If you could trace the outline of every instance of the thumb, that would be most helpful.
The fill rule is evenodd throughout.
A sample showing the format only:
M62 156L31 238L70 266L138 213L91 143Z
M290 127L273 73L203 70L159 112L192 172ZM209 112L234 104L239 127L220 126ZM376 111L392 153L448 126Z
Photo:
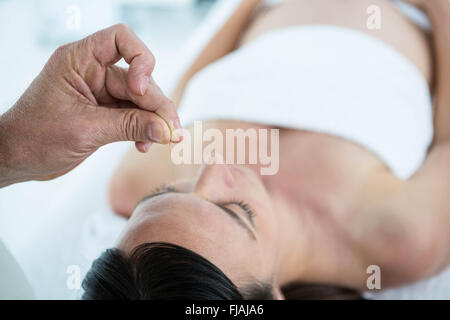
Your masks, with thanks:
M136 108L114 108L98 107L98 113L95 120L98 129L99 137L96 137L97 142L101 145L119 141L132 141L140 143L155 142L155 143L168 144L171 138L171 132L166 122L159 116L156 113Z

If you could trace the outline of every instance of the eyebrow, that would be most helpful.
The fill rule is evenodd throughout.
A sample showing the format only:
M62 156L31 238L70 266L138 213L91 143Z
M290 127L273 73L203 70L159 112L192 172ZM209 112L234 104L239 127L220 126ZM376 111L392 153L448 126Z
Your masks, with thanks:
M217 208L221 209L221 211L226 213L231 217L242 227L246 229L252 239L256 240L255 232L244 222L240 215L237 214L237 213L230 209L222 206L216 203L206 200L204 200L216 206ZM158 193L151 194L145 197L138 202L138 205L148 200L156 197L162 195L172 193L181 193L173 190L165 190L167 191L156 192ZM253 225L253 223L252 223L249 218L249 222Z

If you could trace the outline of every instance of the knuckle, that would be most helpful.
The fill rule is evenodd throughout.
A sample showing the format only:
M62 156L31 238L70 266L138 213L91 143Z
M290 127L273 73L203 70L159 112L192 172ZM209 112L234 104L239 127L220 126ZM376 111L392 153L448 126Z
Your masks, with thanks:
M54 54L58 55L66 53L71 44L60 45L55 51Z
M122 118L121 127L121 132L122 132L124 136L122 138L125 140L132 141L136 141L138 138L140 134L139 119L139 114L138 110L129 110L125 111Z
M53 53L49 60L50 63L54 63L58 61L62 61L60 60L63 59L68 55L68 51L70 48L72 44L68 44L60 46L53 52Z
M148 51L148 60L151 67L152 68L154 68L156 64L156 59L153 53L149 50Z
M119 23L114 26L114 29L121 31L130 31L131 29L127 24L123 23Z

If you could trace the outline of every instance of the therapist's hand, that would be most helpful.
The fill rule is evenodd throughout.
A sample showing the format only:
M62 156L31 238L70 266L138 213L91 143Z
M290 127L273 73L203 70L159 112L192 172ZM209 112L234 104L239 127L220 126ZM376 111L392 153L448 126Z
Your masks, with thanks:
M179 140L171 133L181 128L174 104L162 92L151 77L155 62L152 54L148 49L137 37L130 28L124 25L117 25L96 33L80 41L58 48L38 76L15 105L6 113L0 117L0 186L27 180L48 180L68 172L103 145L117 141L134 141L139 151L147 152L153 142L165 144ZM120 68L114 65L122 58L129 64L129 68Z

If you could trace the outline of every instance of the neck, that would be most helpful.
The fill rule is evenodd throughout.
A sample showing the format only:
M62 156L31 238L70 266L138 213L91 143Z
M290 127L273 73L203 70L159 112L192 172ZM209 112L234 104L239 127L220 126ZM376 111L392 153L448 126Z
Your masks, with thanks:
M359 251L354 248L348 241L344 231L326 214L318 212L307 206L302 206L283 197L283 193L271 190L270 192L273 196L278 223L277 224L279 237L278 248L278 268L277 281L280 287L293 283L323 283L346 287L352 287L359 288L364 281L359 281L366 276L365 271L368 265L364 260Z
M313 220L314 215L312 209L299 205L298 201L289 197L280 187L280 182L278 176L263 176L262 178L265 186L271 194L277 221L276 222L278 230L278 268L276 275L278 285L283 286L295 282L305 281L309 278L310 270L314 268L311 265L311 254L314 253L312 246L314 234L312 233L316 225ZM260 166L246 166L259 174Z
M273 200L278 222L279 247L278 258L278 282L280 286L299 281L306 281L311 267L310 262L312 250L311 245L311 222L309 218L311 215L305 212L301 212L299 208L288 200L280 193L274 192Z

